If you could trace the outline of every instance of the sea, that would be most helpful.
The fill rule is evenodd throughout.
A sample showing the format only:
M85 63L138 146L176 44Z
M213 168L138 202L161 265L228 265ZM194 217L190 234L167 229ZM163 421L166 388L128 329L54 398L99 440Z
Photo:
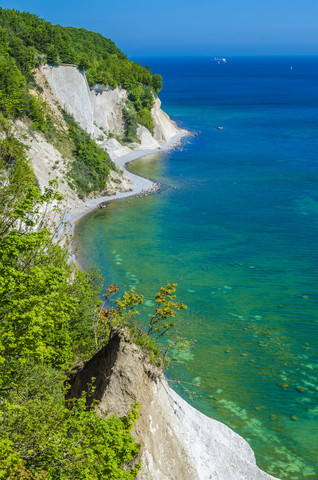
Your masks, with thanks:
M228 57L224 63L207 57L187 58L143 58L133 59L163 76L162 107L179 125L193 134L184 139L179 148L141 158L130 164L129 170L161 183L160 190L148 196L113 202L87 216L78 226L78 255L83 266L98 265L105 278L105 284L114 283L120 287L120 293L130 289L144 294L145 300L138 322L145 325L155 306L154 297L159 288L170 282L177 282L177 299L187 304L178 321L178 335L194 342L188 351L172 351L172 361L167 373L171 386L194 407L229 426L246 439L254 450L258 466L278 478L286 480L318 480L318 212L318 56L296 57Z

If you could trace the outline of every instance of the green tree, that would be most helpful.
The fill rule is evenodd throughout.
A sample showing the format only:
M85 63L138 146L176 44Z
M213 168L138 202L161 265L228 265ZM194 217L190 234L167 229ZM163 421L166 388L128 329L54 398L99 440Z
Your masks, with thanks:
M111 161L107 152L99 147L97 145L83 129L82 131L70 115L65 114L64 117L69 126L69 136L72 141L74 147L73 152L75 159L72 163L69 173L69 177L75 182L78 194L83 197L94 191L105 191L106 187L106 182L109 175L110 169L115 169L115 164Z
M157 94L161 91L163 83L163 81L162 76L158 74L154 74L152 78L152 85L155 92Z
M187 350L192 343L183 337L178 335L178 323L176 317L178 311L187 309L186 305L175 300L176 296L175 294L177 283L170 283L165 287L161 287L155 297L156 305L154 313L149 319L149 325L147 333L138 324L136 317L140 313L135 309L144 302L143 295L138 294L133 290L124 293L123 297L114 299L115 306L103 306L99 311L98 322L96 322L95 335L98 340L96 345L100 348L109 336L113 328L122 327L128 328L131 340L146 350L149 356L151 362L160 365L168 365L170 362L170 352L177 350ZM115 294L119 289L115 285L110 284L104 295L107 302L111 295ZM160 343L163 338L164 342Z
M153 118L150 111L145 107L144 106L137 114L137 122L144 126L152 133L154 128L154 125Z
M113 415L104 419L97 415L94 409L95 404L88 408L85 394L79 399L65 401L63 384L65 379L59 371L29 363L20 377L18 389L10 392L10 396L2 396L0 411L2 418L0 434L0 478L8 480L24 479L67 480L101 480L106 478L110 480L134 480L141 465L135 460L139 452L139 446L132 437L130 432L138 416L138 404L133 405L127 416L122 418Z
M14 60L7 55L2 55L0 58L0 108L6 117L10 116L18 118L25 113L27 103L26 96L26 82L25 78L17 67Z
M48 64L57 65L61 63L60 57L59 56L58 51L54 44L50 44L46 47L46 51L47 59Z

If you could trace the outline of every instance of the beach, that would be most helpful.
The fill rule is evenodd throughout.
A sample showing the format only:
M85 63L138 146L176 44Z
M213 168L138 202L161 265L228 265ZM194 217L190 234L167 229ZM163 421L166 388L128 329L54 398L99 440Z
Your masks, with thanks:
M192 134L186 130L181 130L164 144L159 147L151 149L136 150L128 154L119 157L113 160L116 165L131 182L129 190L88 200L65 212L63 219L64 224L66 224L68 233L73 235L77 222L96 208L107 202L137 195L142 195L158 189L158 184L157 184L146 178L138 176L129 172L125 167L129 163L132 161L145 156L167 151L178 146L183 138Z

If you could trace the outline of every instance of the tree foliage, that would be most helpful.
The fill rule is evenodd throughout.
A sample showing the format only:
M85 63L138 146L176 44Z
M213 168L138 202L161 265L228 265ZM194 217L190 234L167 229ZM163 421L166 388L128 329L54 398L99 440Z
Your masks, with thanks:
M138 404L132 406L127 417L119 418L113 415L104 419L97 415L93 405L88 409L85 395L78 399L65 401L63 393L63 377L59 371L38 365L28 365L19 383L19 390L12 391L9 398L4 398L0 411L2 415L2 427L0 433L0 478L11 480L16 479L67 480L72 479L98 480L106 478L110 480L134 480L140 465L135 461L131 467L123 470L123 466L132 461L139 454L139 447L129 432L138 416Z
M66 373L76 360L88 358L96 351L94 336L94 323L99 304L100 278L95 272L81 273L69 262L67 248L68 238L62 238L65 246L61 246L52 222L56 203L61 197L54 181L42 194L36 185L22 143L8 137L0 142L0 362L0 478L11 480L22 479L69 480L74 479L97 480L107 478L114 480L133 480L140 466L134 460L140 450L129 431L138 415L136 405L123 419L113 416L103 419L98 416L93 408L87 409L85 397L64 402Z
M167 365L171 362L170 353L173 351L188 349L192 342L177 334L178 330L178 323L176 317L178 311L187 309L186 304L175 301L176 295L174 295L178 283L168 283L167 287L161 287L155 297L156 306L153 314L148 321L149 326L146 334L143 327L139 327L136 317L140 314L135 308L144 303L144 297L133 290L124 293L123 297L116 298L112 306L104 304L99 310L99 314L95 323L95 332L96 346L100 348L107 338L113 328L125 326L129 331L132 340L147 351L151 362L160 365ZM111 283L104 295L106 301L120 289ZM164 337L164 343L157 342Z

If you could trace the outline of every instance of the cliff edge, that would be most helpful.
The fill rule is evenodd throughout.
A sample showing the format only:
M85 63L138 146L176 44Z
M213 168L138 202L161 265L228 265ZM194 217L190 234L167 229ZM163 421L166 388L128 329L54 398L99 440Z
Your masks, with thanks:
M113 332L109 343L84 365L79 370L71 379L68 397L79 397L82 391L86 391L93 376L96 380L94 396L99 402L97 410L101 416L106 416L110 413L125 416L132 403L140 402L142 407L140 416L132 433L141 445L142 468L137 478L143 480L276 480L257 467L253 451L245 440L225 425L204 415L192 407L170 388L161 370L149 363L145 352L129 340L125 332L118 330Z

